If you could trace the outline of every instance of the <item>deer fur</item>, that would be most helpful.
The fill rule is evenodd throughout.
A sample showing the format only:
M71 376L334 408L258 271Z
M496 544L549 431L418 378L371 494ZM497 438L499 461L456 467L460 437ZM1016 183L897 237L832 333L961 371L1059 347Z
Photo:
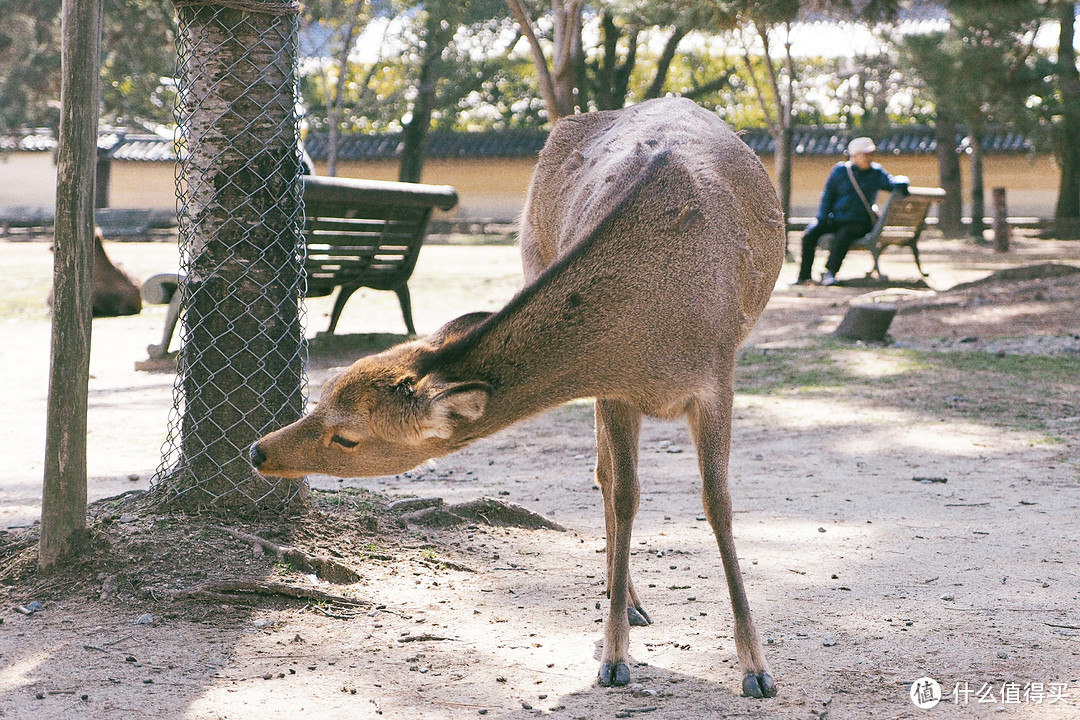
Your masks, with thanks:
M121 267L111 261L104 249L104 236L100 228L95 228L92 262L91 299L93 317L111 317L140 314L142 307L142 301L140 293L141 283ZM45 302L51 310L53 303L53 292L51 288Z
M264 474L291 478L313 473L352 477L400 473L533 415L577 398L596 397L597 478L605 502L609 604L599 678L603 686L629 683L628 627L651 622L631 582L628 569L632 522L638 506L637 453L641 416L687 417L696 445L703 482L703 503L720 548L735 617L735 638L747 696L773 696L776 691L750 614L732 536L732 512L727 477L736 350L764 308L782 264L786 230L776 195L758 159L719 118L686 99L659 99L617 111L566 116L554 128L540 156L521 221L520 238L526 281L524 289L496 314L474 313L450 322L433 335L361 359L328 384L312 414L259 440L251 449L252 463Z

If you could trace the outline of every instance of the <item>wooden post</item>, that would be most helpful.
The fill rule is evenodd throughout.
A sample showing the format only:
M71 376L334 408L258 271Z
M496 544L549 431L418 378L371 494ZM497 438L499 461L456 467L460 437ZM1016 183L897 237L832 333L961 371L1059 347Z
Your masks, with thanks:
M44 570L78 547L86 526L86 428L92 310L91 289L94 220L93 215L100 84L99 77L103 0L62 0L62 73L55 224L54 289L51 355L39 565Z
M1003 253L1009 251L1010 228L1007 219L1006 189L1002 187L994 187L992 193L994 212L993 227L995 251Z

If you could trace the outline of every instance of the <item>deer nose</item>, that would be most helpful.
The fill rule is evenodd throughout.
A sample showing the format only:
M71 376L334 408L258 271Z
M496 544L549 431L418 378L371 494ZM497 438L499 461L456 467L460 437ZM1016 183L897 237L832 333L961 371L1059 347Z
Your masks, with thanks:
M255 469L259 469L264 462L266 461L267 457L260 449L257 441L250 446L249 454L250 460Z

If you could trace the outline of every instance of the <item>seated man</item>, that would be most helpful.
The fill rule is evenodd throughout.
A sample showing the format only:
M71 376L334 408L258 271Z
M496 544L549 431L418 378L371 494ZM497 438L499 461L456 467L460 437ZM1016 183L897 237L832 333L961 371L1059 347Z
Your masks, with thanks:
M816 217L807 227L802 238L802 255L799 275L794 285L810 283L815 251L820 237L828 232L833 234L829 255L821 283L827 286L835 284L835 277L846 254L854 241L870 232L878 219L872 210L872 204L879 190L890 191L907 187L907 179L900 176L893 178L880 164L873 162L872 154L877 148L870 137L857 137L848 144L849 161L837 163L828 177Z

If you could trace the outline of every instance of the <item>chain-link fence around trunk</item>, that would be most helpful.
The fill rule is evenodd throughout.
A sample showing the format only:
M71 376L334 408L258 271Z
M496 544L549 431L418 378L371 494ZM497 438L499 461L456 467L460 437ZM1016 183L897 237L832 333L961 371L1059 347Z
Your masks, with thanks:
M297 3L250 0L178 0L178 137L181 156L177 174L182 284L182 344L169 437L154 488L162 503L188 510L216 509L249 514L280 510L305 499L302 483L260 477L249 465L246 448L259 437L298 418L303 411L305 350L299 301L304 289L302 228L301 159L298 147L297 86Z

